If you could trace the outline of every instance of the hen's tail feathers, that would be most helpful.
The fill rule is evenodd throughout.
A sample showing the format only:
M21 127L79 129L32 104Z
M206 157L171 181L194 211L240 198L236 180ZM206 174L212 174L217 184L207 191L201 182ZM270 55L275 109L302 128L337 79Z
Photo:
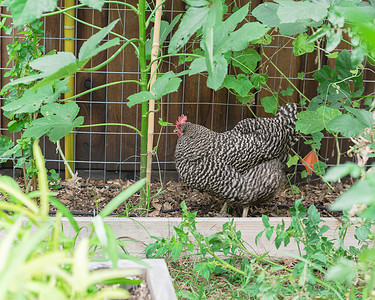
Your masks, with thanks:
M292 103L294 104L288 104L280 108L279 112L278 112L277 116L286 120L290 123L295 124L297 120L297 108L296 104Z
M298 137L295 130L296 126L296 123L298 119L297 116L297 108L296 104L288 104L282 107L281 107L277 115L277 117L281 118L282 119L282 123L284 124L287 129L288 127L289 137L288 135L289 140L288 143L290 147L297 142L298 138Z

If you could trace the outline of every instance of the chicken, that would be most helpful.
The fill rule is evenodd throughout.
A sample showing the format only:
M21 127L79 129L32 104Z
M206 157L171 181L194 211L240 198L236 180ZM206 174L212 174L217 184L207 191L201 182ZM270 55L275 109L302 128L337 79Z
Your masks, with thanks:
M288 104L281 108L275 118L246 119L239 122L232 130L221 133L215 132L203 126L187 122L187 116L181 115L176 122L176 130L178 137L175 153L176 168L182 180L188 185L201 191L207 192L225 201L222 212L226 210L227 204L237 204L243 206L243 217L247 216L250 204L272 198L278 190L283 181L283 168L288 158L288 152L297 139L295 129L297 108L295 104Z

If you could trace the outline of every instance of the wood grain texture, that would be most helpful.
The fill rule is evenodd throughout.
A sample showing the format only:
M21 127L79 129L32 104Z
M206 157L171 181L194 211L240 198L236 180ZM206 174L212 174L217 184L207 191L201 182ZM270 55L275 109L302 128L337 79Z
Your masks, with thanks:
M181 222L181 218L132 218L134 219L109 217L103 220L110 225L117 237L121 237L126 241L128 253L140 257L144 257L145 246L156 241L151 236L167 238L172 236L174 232L173 226L177 226ZM263 236L255 244L255 238L259 232L263 230L262 218L234 218L234 222L237 230L241 231L243 239L248 250L257 254L264 254L268 252L268 255L272 257L288 257L288 253L299 255L297 246L293 239L287 247L282 246L278 249L274 246L273 241L274 237L269 241ZM197 223L196 225L197 229L202 235L206 237L221 231L224 224L232 219L226 218L196 218ZM329 238L337 237L337 228L342 224L337 219L331 218L322 218L324 225L330 226L330 230L324 234ZM80 227L85 227L80 233L80 238L88 236L89 232L88 228L92 218L84 217L75 218ZM355 227L353 226L348 229L345 241L345 246L357 246L357 241L354 237ZM291 218L270 218L270 226L276 226L284 220L286 228L291 224ZM69 236L74 236L75 232L70 226L65 218L63 220L64 232Z

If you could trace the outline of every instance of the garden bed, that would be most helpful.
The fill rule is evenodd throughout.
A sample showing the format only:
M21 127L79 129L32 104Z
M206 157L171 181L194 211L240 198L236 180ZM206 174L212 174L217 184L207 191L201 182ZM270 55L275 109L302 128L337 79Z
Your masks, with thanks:
M241 207L234 207L230 209L228 213L224 215L219 213L223 203L217 198L190 188L180 182L170 181L161 186L160 182L154 182L151 186L151 195L157 195L151 199L150 211L147 216L154 217L181 217L180 202L185 201L190 212L197 212L197 217L240 217L242 213ZM259 203L251 206L249 212L249 217L258 217L265 215L272 217L290 217L289 208L293 206L295 200L302 198L304 199L302 203L307 206L315 205L323 217L335 217L340 216L340 213L330 211L326 209L341 193L349 188L350 184L337 183L333 185L334 191L318 180L301 183L298 188L287 186L283 187L274 199L269 199L268 203ZM56 197L73 212L82 212L82 215L94 215L101 211L106 205L110 201L123 190L135 182L118 180L102 182L90 179L81 179L76 183L63 181L59 184L63 187L56 191ZM113 212L116 214L128 214L132 216L146 216L145 212L137 207L139 204L139 192L128 199L126 204L121 205Z
M172 236L174 233L173 227L178 225L182 219L180 218L155 218L149 217L129 218L107 217L104 220L113 230L116 237L126 242L126 250L132 255L139 257L145 257L144 250L147 245L156 241L153 237L167 238ZM276 257L288 257L288 253L299 255L298 249L293 240L288 246L284 247L283 244L278 250L275 246L274 242L267 240L264 235L255 244L255 237L264 229L262 218L256 217L254 218L234 218L234 223L237 230L241 231L241 235L247 249L258 254L268 253L269 256ZM222 230L222 226L232 219L228 218L196 218L197 225L197 230L204 236L209 236ZM333 218L322 218L324 224L331 228L326 234L327 237L331 238L337 235L337 228L341 224L340 220ZM85 227L91 224L93 218L89 217L77 217L78 226L85 228L80 232L80 238L87 236L91 230L86 230ZM354 239L355 227L351 226L346 234L345 246L357 245L357 240ZM290 225L291 218L286 217L282 218L279 217L275 218L270 218L270 225L273 226L285 222L286 227ZM64 232L69 236L74 236L75 232L70 225L67 219L63 217Z
M129 289L131 293L129 300L172 300L177 299L168 269L163 259L147 259L142 260L150 266L148 269L144 266L128 260L118 260L118 269L141 269L141 274L140 279L144 280L141 285L135 288L131 287ZM111 262L91 262L89 267L93 270L98 269L112 268Z

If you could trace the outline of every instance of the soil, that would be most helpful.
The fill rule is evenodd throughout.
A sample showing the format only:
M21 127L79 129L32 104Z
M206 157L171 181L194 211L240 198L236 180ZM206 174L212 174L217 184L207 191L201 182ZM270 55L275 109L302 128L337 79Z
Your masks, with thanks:
M190 212L197 212L197 217L241 217L242 213L242 207L230 207L228 213L224 214L219 214L224 202L210 195L188 187L180 182L170 181L163 185L159 182L155 182L151 184L151 201L148 216L153 217L180 217L181 213L180 202L185 201ZM289 209L294 203L296 199L303 199L302 204L306 206L315 205L321 213L321 216L334 217L340 216L340 212L331 212L327 208L341 193L349 188L350 184L337 183L333 185L334 190L321 182L309 182L301 183L297 189L286 186L277 194L275 198L271 199L265 203L259 203L251 206L249 210L249 217L259 217L263 214L273 217L277 217L290 216ZM67 181L60 182L61 189L55 190L56 197L71 210L74 214L87 215L94 215L101 211L111 200L123 190L135 182L118 180L104 182L90 179L74 178ZM140 201L139 192L128 199L125 204L121 204L113 213L116 214L136 216L147 216L146 210L140 207ZM50 210L55 210L52 206Z

